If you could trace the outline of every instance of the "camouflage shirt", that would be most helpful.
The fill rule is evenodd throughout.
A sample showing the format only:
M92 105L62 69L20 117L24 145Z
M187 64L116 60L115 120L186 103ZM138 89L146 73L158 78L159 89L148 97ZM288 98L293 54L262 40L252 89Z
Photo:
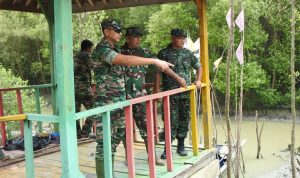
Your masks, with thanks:
M88 90L90 88L91 84L91 70L93 70L93 62L90 53L82 51L80 52L74 56L74 75L75 91L76 93L84 90Z
M130 99L142 96L147 95L147 91L144 88L145 80L145 76L147 71L148 65L141 65L143 66L125 67L125 72L126 90L127 98ZM121 53L125 55L132 55L136 56L149 58L153 56L149 50L145 49L139 47L139 48L132 49L128 47L126 43L121 47Z
M171 44L168 45L168 46L160 51L159 50L158 57L159 59L164 60L174 65L174 67L172 67L173 71L179 75L180 77L184 78L188 86L189 85L191 84L191 68L194 68L196 71L201 65L199 61L194 55L191 51L185 48L177 49L172 48ZM174 89L180 87L178 83L172 78L165 74L162 74L162 83L163 89L164 91Z
M120 50L117 46L113 47L107 40L103 39L98 43L92 54L95 66L94 72L96 83L96 97L95 106L100 106L126 100L125 85L123 67L119 65L113 65L112 62L118 54L119 54Z

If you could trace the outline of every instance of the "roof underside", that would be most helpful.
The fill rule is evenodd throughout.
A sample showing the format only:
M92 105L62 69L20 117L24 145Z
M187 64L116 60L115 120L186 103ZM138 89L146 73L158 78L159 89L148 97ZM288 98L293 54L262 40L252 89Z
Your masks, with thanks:
M85 12L102 10L109 9L113 9L127 7L131 7L149 5L168 3L179 2L183 2L192 1L190 0L72 0L72 4L73 13ZM38 0L0 0L0 9L5 10L9 10L27 12L31 12L40 13L42 12ZM48 3L49 0L41 0L42 4L45 9L47 9Z

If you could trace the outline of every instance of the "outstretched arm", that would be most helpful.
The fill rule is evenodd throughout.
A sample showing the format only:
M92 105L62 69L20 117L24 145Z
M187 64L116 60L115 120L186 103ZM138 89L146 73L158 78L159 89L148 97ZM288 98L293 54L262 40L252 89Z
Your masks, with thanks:
M173 64L169 63L168 62L157 59L151 58L145 58L136 56L128 55L119 54L118 53L112 62L112 64L119 65L131 66L146 65L153 64L158 67L161 71L163 71L170 68L169 67L169 66L173 66Z

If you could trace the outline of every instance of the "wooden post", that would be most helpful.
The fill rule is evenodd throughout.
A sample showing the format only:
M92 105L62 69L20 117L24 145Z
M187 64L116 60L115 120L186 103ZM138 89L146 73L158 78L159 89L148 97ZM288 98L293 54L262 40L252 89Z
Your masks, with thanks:
M22 101L22 99L20 89L17 89L16 92L17 98L18 108L18 112L19 114L23 114ZM20 121L21 131L21 135L23 138L24 134L24 121Z
M212 148L212 131L211 126L212 114L211 110L210 89L209 69L208 54L208 37L207 28L206 7L206 0L195 0L197 6L199 19L199 25L200 47L200 53L201 57L200 59L202 66L202 78L201 82L207 84L202 89L201 96L202 94L202 106L203 112L202 116L204 135L204 145L205 149L209 149Z
M165 136L165 145L166 149L167 167L168 171L171 172L173 171L172 151L171 130L170 113L170 109L169 96L164 96L166 97L163 97L164 116Z
M25 128L24 132L25 154L26 172L26 178L33 178L35 177L34 172L34 162L33 158L34 158L33 148L32 131L32 121L28 120L25 120L24 125L25 125L24 130Z
M134 155L133 138L133 131L132 133L133 128L135 125L133 124L132 109L132 105L125 107L125 112L126 130L126 153L124 154L127 154L128 172L128 177L130 178L134 178L135 176L135 172Z
M111 143L111 136L110 111L107 111L109 112L105 112L102 116L103 130L103 139L104 155L104 159L105 165L104 163L105 174L105 178L111 178L113 177L112 160Z
M73 60L72 26L72 0L66 0L63 1L59 0L55 0L53 1L49 1L50 4L53 3L53 11L54 19L50 27L54 27L49 30L54 30L53 35L53 47L54 62L53 60L54 67L55 83L54 87L55 89L56 105L58 109L58 115L60 135L61 147L62 171L62 178L80 178L85 176L79 170L76 132L75 111L74 83Z
M36 112L37 114L41 114L40 98L40 93L39 88L35 88L35 96ZM41 121L38 121L37 126L38 124L38 129L39 133L42 133L43 132L42 123Z
M152 100L148 101L146 101L146 109L147 125L148 147L148 154L149 164L150 178L156 178L155 155L155 148L154 139L153 134L154 136L153 125L153 108Z
M196 105L196 89L192 89L191 91L190 89L190 103L191 119L192 136L193 153L194 156L197 156L198 154L198 137L197 122Z
M7 139L6 134L5 122L1 122L3 123L0 123L1 128L2 142L2 146L5 146L6 140ZM0 90L0 117L3 116L4 116L4 111L3 104L2 93Z

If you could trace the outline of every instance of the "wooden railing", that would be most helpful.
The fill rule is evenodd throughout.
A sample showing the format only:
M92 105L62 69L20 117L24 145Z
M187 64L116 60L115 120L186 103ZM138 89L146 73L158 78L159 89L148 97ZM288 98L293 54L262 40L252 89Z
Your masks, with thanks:
M110 112L116 109L124 108L125 112L126 128L127 154L128 170L128 178L135 178L134 150L133 143L134 143L133 134L133 127L132 106L135 104L146 102L147 131L148 139L148 148L149 178L156 178L155 155L155 144L154 137L150 137L154 134L154 125L157 127L157 124L154 124L157 120L152 118L157 118L157 113L153 111L153 104L157 99L162 98L163 100L165 133L165 140L167 160L167 170L172 173L173 169L173 165L171 143L170 107L169 98L172 95L184 92L189 92L190 94L192 137L193 155L198 156L198 135L197 126L196 103L196 89L195 84L186 88L181 88L141 97L116 103L92 109L80 112L75 114L74 122L77 120L98 114L102 115L104 142L105 176L105 178L113 178L111 143ZM24 121L24 134L25 146L26 176L28 178L34 178L33 146L32 139L32 121L44 121L54 123L58 123L58 116L54 115L31 114L23 115L5 116L0 117L0 121L6 122L20 120Z
M16 92L16 96L18 108L18 112L19 114L23 114L22 94L21 93L22 90L27 90L34 89L35 91L35 103L36 113L40 114L41 113L40 96L40 89L45 88L49 88L52 86L49 84L45 84L43 85L36 85L23 87L5 88L0 88L0 117L4 116L4 102L12 102L10 101L3 101L3 93L6 92ZM2 140L2 145L4 146L6 142L7 138L6 133L6 127L5 123L2 118L0 125ZM21 134L23 137L24 133L24 125L23 120L20 120L21 130ZM42 122L38 122L38 128L39 132L42 132Z

